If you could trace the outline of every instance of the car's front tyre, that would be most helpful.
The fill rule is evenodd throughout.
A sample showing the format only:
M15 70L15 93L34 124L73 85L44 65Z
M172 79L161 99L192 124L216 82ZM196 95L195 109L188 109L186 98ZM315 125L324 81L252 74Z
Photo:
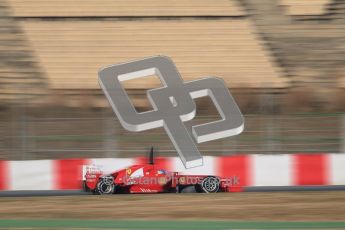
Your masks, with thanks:
M207 193L215 193L219 191L220 183L220 181L218 177L212 176L207 176L202 180L200 184L200 189L201 187L202 192Z

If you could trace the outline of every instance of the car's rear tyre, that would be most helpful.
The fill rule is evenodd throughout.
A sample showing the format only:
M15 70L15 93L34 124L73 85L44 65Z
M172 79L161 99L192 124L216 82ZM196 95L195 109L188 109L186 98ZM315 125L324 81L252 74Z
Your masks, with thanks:
M200 184L200 189L201 187L202 192L207 193L214 193L218 192L220 185L220 181L218 177L212 176L207 176L202 180Z
M96 194L105 195L113 194L115 186L113 182L113 177L102 177L104 178L100 178L99 182L97 184Z
M191 185L181 188L180 193L196 193L197 192L195 186L194 185Z

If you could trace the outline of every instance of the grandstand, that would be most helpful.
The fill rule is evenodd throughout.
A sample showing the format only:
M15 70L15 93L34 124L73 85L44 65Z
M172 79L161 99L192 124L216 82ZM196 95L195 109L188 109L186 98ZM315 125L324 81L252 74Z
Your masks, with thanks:
M155 0L105 0L97 1L93 0L81 1L10 0L3 3L2 10L7 12L5 19L10 23L12 31L16 27L16 33L8 32L3 39L11 39L11 45L3 48L11 52L20 51L14 59L25 59L32 66L23 68L16 68L15 64L2 68L1 82L17 82L16 84L7 85L1 93L2 100L23 98L17 95L40 95L45 91L49 98L47 102L51 103L51 95L61 94L66 96L65 100L59 97L63 104L74 103L65 95L73 95L74 99L81 98L77 95L100 95L97 79L97 72L102 66L159 54L167 55L173 58L185 80L192 80L204 76L219 76L224 78L230 88L277 89L287 88L294 82L322 82L326 79L323 75L340 67L339 60L343 55L338 48L341 44L344 30L340 25L329 23L325 25L291 24L290 17L303 16L328 15L328 11L333 11L332 15L341 15L344 4L340 1L324 0L311 1L307 0L264 0L259 2L250 0L221 0L217 1L203 0L184 1L180 0L159 1ZM131 84L125 84L128 89L154 88L156 83L141 79ZM330 51L327 47L331 39L335 47ZM29 77L22 77L23 73L32 75ZM98 102L92 106L103 106ZM23 79L19 85L16 79ZM84 103L76 102L77 107ZM1 25L6 27L5 20Z
M327 5L331 3L331 0L314 0L310 1L306 0L303 1L299 0L280 0L280 4L285 7L288 15L321 15L326 13L326 11Z
M214 1L208 0L190 0L186 1L182 0L167 0L163 1L157 0L76 0L72 1L66 0L57 1L35 0L9 0L9 2L14 11L14 16L17 17L131 17L152 16L156 17L161 16L241 16L245 14L243 10L239 5L237 1L221 0Z
M345 16L345 5L343 0L285 0L280 0L280 6L282 6L284 10L285 14L294 17L292 18L300 21L311 20L332 20L332 24L337 24L344 20Z
M338 21L339 23L344 22L345 18L345 5L344 1L340 0L336 0L331 3L328 9L328 13L331 20Z
M97 73L100 68L112 64L159 54L171 56L185 81L197 79L207 76L220 76L226 81L244 113L249 114L279 114L322 111L333 112L344 111L344 90L345 86L344 65L345 57L344 36L345 2L341 0L168 0L63 0L59 1L39 0L0 0L0 58L0 101L1 133L8 139L0 140L6 146L0 149L2 155L9 154L9 149L23 157L22 152L30 152L37 158L62 157L59 153L49 153L53 149L72 149L78 146L91 149L89 156L97 156L99 148L106 153L118 147L125 148L135 140L134 149L149 145L152 138L161 138L161 131L148 133L147 138L137 141L137 136L129 134L114 124L113 116L97 82ZM224 149L219 151L242 152L313 151L317 150L337 152L339 148L340 118L332 119L325 125L322 117L313 119L309 124L300 118L296 124L295 118L265 118L248 116L247 121L248 129L241 137L200 147ZM149 106L145 97L145 90L160 85L154 78L146 78L124 83L135 105L145 110ZM203 100L198 102L201 108L201 115L215 115L209 104ZM172 149L167 139L162 138L162 149ZM73 156L78 157L81 152L76 152ZM305 140L296 144L299 138Z
M225 79L230 87L244 86L249 87L260 87L260 83L266 83L271 87L286 87L286 80L282 78L279 70L270 59L268 53L252 32L253 29L249 21L245 20L181 20L109 21L101 22L87 21L67 22L63 21L45 22L23 22L22 26L39 59L44 67L51 87L55 89L94 89L99 87L97 83L97 72L101 67L116 63L161 54L173 58L185 81L194 80L204 76L219 76ZM129 88L140 88L147 85L135 83Z
M37 61L27 41L23 36L20 26L15 19L11 17L11 12L4 1L0 1L0 6L0 54L0 106L7 105L11 103L18 103L36 96L38 96L46 94L45 89L47 87L44 76L37 66Z
M26 42L26 49L32 52L29 61L35 63L35 72L40 72L46 88L49 92L47 102L52 103L52 95L65 95L65 99L58 97L62 104L68 105L75 104L79 107L82 103L78 95L100 95L99 88L97 81L97 73L100 68L107 65L139 58L161 54L172 57L185 80L191 80L206 76L218 76L224 78L230 88L288 88L288 79L284 76L284 72L275 61L270 50L261 39L253 24L246 15L245 10L239 1L220 0L216 2L207 0L197 1L168 1L146 0L114 1L108 0L96 1L92 0L78 1L10 0L7 8L19 28L20 34L16 35ZM125 86L131 89L156 87L145 79ZM7 87L8 95L15 97L19 93L16 88ZM30 84L23 82L24 88L35 94ZM101 99L92 106L100 106L105 105ZM55 96L54 103L58 103Z
M290 77L292 87L301 86L315 87L314 91L325 86L335 88L339 87L338 82L343 77L341 72L343 68L345 59L343 41L345 30L343 22L345 2L334 0L325 5L325 10L322 15L288 15L285 8L278 4L272 4L271 0L256 1L252 0L244 0L246 7L251 14L256 27L262 34L267 42L269 47L274 50L274 54L277 60L286 72L286 75ZM299 1L299 5L307 4L319 1Z

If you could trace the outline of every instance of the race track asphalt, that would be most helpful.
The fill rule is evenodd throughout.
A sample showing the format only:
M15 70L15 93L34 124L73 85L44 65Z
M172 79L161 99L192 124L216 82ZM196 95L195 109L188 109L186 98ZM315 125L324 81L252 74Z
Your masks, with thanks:
M345 191L301 191L299 192L257 192L235 193L201 194L134 194L91 196L46 196L24 197L0 197L0 219L24 219L28 220L43 219L97 220L123 220L127 219L138 220L210 220L233 221L281 221L288 222L300 221L304 222L319 221L331 222L336 221L345 221Z
M329 186L261 186L249 187L243 188L243 192L283 192L306 191L345 191L345 185L331 185ZM21 190L17 191L0 191L0 197L23 197L44 196L74 196L91 195L91 193L84 192L79 190Z

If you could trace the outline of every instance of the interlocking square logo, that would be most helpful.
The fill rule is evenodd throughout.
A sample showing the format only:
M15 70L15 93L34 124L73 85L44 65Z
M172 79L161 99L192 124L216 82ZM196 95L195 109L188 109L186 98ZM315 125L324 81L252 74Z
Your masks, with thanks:
M203 165L203 159L191 135L190 135L183 122L191 120L195 117L196 111L196 105L193 99L208 96L211 98L221 117L221 120L198 125L192 127L192 133L197 143L200 143L241 134L244 128L244 119L235 101L226 86L223 80L219 78L209 77L184 83L178 71L170 58L163 56L155 56L150 58L109 66L99 71L99 83L113 109L124 128L130 131L142 131L160 127L164 127L179 155L185 167L189 168ZM136 111L121 83L123 81L154 75L158 76L163 84L163 87L152 89L147 91L147 96L154 110L140 113Z

